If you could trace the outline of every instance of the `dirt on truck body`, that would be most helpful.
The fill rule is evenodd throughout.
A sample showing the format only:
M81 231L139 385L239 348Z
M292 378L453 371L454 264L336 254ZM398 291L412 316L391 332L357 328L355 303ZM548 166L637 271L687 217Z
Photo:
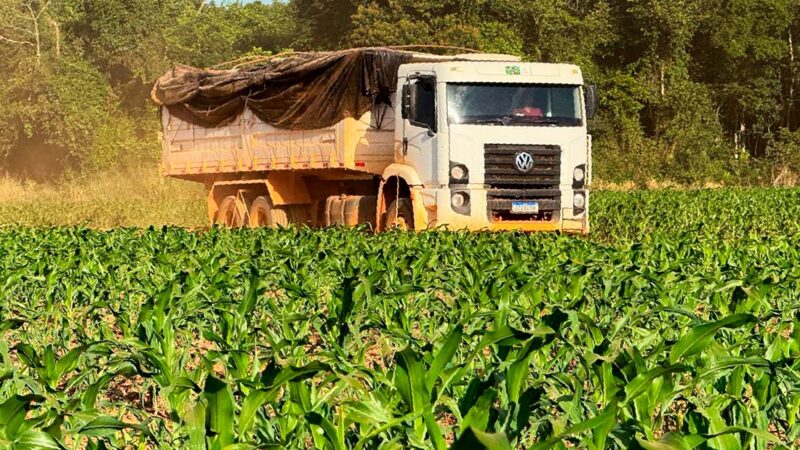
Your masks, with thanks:
M588 190L591 173L591 142L586 130L586 117L594 109L577 66L525 63L505 55L442 56L379 48L322 53L302 53L278 58L254 67L222 71L178 67L164 75L153 89L153 99L160 105L164 137L162 171L167 176L202 182L206 186L209 221L227 227L305 225L318 226L371 224L375 229L402 228L419 230L429 228L588 232Z

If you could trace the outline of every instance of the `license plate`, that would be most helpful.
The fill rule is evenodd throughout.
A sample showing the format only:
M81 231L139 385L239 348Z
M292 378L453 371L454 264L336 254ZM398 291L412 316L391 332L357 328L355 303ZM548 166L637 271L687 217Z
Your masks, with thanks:
M537 214L539 211L539 202L514 201L512 204L511 213L520 214Z

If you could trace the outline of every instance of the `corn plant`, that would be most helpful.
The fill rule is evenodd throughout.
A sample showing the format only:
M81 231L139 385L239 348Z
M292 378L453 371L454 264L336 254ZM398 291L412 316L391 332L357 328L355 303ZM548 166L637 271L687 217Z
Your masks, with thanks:
M178 229L121 229L104 232L78 228L35 229L14 227L0 230L0 447L19 448L366 449L568 449L792 449L800 445L800 272L795 191L724 190L690 198L688 193L605 193L596 203L622 217L599 216L591 237L437 232L373 235L360 230L185 231ZM643 220L643 211L662 212L664 221ZM719 223L718 207L727 208L727 224ZM786 208L769 215L764 204Z

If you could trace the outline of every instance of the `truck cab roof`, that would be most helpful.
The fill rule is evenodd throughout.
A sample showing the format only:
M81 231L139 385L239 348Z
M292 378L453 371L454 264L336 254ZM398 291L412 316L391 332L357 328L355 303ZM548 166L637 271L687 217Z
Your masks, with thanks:
M478 59L488 55L471 55L471 59L463 59L458 57L437 61L414 62L400 66L398 75L401 79L414 74L426 74L435 75L438 82L465 83L471 82L480 83L509 83L579 85L584 85L581 69L577 65L523 62L517 58L504 55L490 55L496 59Z

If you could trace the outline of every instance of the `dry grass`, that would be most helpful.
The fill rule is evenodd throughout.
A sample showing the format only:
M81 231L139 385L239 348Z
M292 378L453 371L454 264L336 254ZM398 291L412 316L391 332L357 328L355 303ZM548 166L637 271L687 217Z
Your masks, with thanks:
M724 187L719 183L707 182L700 186L688 186L669 181L661 181L650 179L643 187L633 181L629 181L624 183L606 182L599 180L593 180L592 189L600 191L621 191L625 192L641 190L643 189L654 190L668 189L675 190L681 190L697 188L712 189Z
M0 224L34 226L85 226L94 228L139 227L170 225L193 228L208 225L205 209L205 195L201 184L162 178L154 167L90 175L45 184L0 177Z

